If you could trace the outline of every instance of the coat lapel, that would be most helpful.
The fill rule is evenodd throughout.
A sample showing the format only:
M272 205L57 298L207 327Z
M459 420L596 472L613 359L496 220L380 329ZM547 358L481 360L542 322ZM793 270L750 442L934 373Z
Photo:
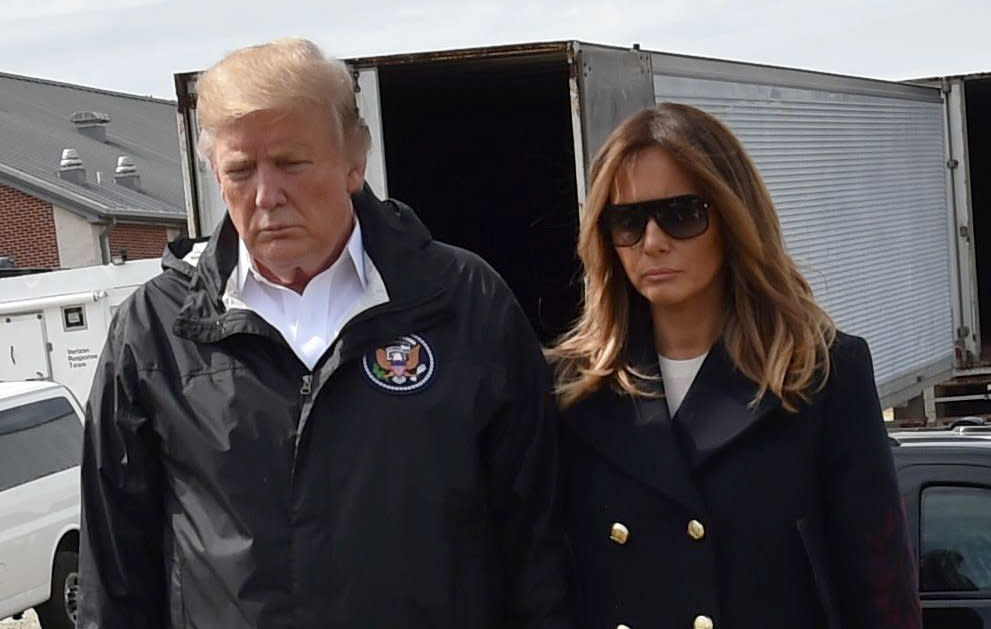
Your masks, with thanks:
M566 421L589 444L630 475L691 509L700 510L703 504L693 478L696 470L780 407L780 400L772 394L766 394L757 405L751 408L758 386L737 370L720 340L712 347L673 420L669 414L653 340L651 325L645 303L632 309L630 336L625 350L630 361L645 378L639 385L654 396L634 398L605 388L590 396L573 410Z
M674 418L674 422L685 436L689 447L688 458L693 468L697 468L737 439L762 419L780 406L780 400L768 392L754 408L750 407L758 386L736 369L721 342L717 342L708 355Z
M584 401L565 420L570 428L593 449L599 452L624 473L696 512L702 512L702 502L689 473L689 469L679 448L664 398L634 398L605 388Z
M644 318L635 317L631 325L631 332L626 351L630 361L645 378L639 381L639 387L651 393L652 397L632 397L605 387L580 404L566 421L594 448L629 475L695 512L703 512L703 503L693 481L669 413L649 324Z

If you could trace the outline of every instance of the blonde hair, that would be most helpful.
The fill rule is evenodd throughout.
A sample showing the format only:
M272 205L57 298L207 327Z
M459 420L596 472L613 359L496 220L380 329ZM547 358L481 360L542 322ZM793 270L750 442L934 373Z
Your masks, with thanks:
M650 395L640 383L644 377L631 362L629 345L632 317L640 315L647 303L629 283L613 246L599 228L600 217L611 196L618 171L632 157L651 146L663 149L689 174L717 214L725 249L727 315L721 339L735 367L759 386L753 404L769 392L781 399L785 409L796 412L798 404L824 385L829 369L829 349L835 337L835 325L815 301L810 287L785 249L777 213L760 176L738 139L718 120L695 107L666 102L653 109L645 109L633 115L613 131L594 160L590 170L590 188L577 249L585 270L586 292L579 321L547 353L555 368L560 406L569 407L606 384L633 396Z
M287 38L264 44L246 47L232 52L201 75L197 83L197 116L200 132L197 149L202 159L211 161L214 134L225 125L246 115L260 111L292 113L308 105L315 105L326 109L335 138L354 160L365 155L370 147L370 133L358 111L353 79L346 65L341 61L328 57L310 40Z

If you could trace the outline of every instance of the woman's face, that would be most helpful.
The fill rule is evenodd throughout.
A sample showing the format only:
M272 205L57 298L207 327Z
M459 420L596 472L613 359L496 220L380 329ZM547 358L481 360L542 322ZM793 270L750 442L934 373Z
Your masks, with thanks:
M634 288L650 302L652 311L677 310L687 309L701 312L710 309L722 309L724 297L724 248L719 226L718 213L712 207L708 211L708 227L701 233L690 238L676 239L662 229L654 219L648 220L642 239L630 246L614 246L626 274ZM611 203L622 204L665 199L685 195L700 195L700 191L689 176L666 151L658 147L651 147L631 156L617 172Z

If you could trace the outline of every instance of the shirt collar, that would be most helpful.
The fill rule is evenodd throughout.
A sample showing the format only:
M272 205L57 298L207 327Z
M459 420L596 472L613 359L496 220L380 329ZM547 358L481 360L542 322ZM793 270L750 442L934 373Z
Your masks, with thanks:
M358 278L363 288L367 288L367 276L365 266L365 256L359 220L355 214L352 232L341 255L348 255L351 259ZM239 236L238 243L237 288L239 292L243 289L249 274L257 281L265 284L274 285L260 274L243 240ZM326 273L329 268L320 273Z

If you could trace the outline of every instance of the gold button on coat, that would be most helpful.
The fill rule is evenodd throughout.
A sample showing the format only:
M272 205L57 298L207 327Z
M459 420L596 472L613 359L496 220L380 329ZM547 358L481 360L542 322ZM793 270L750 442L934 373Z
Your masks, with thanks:
M714 624L711 618L704 615L698 615L694 620L693 625L693 629L714 629Z
M624 525L617 522L612 525L610 535L611 540L621 545L627 542L629 535L629 529Z
M694 540L700 540L704 538L705 534L705 529L702 523L693 519L688 524L687 534Z

